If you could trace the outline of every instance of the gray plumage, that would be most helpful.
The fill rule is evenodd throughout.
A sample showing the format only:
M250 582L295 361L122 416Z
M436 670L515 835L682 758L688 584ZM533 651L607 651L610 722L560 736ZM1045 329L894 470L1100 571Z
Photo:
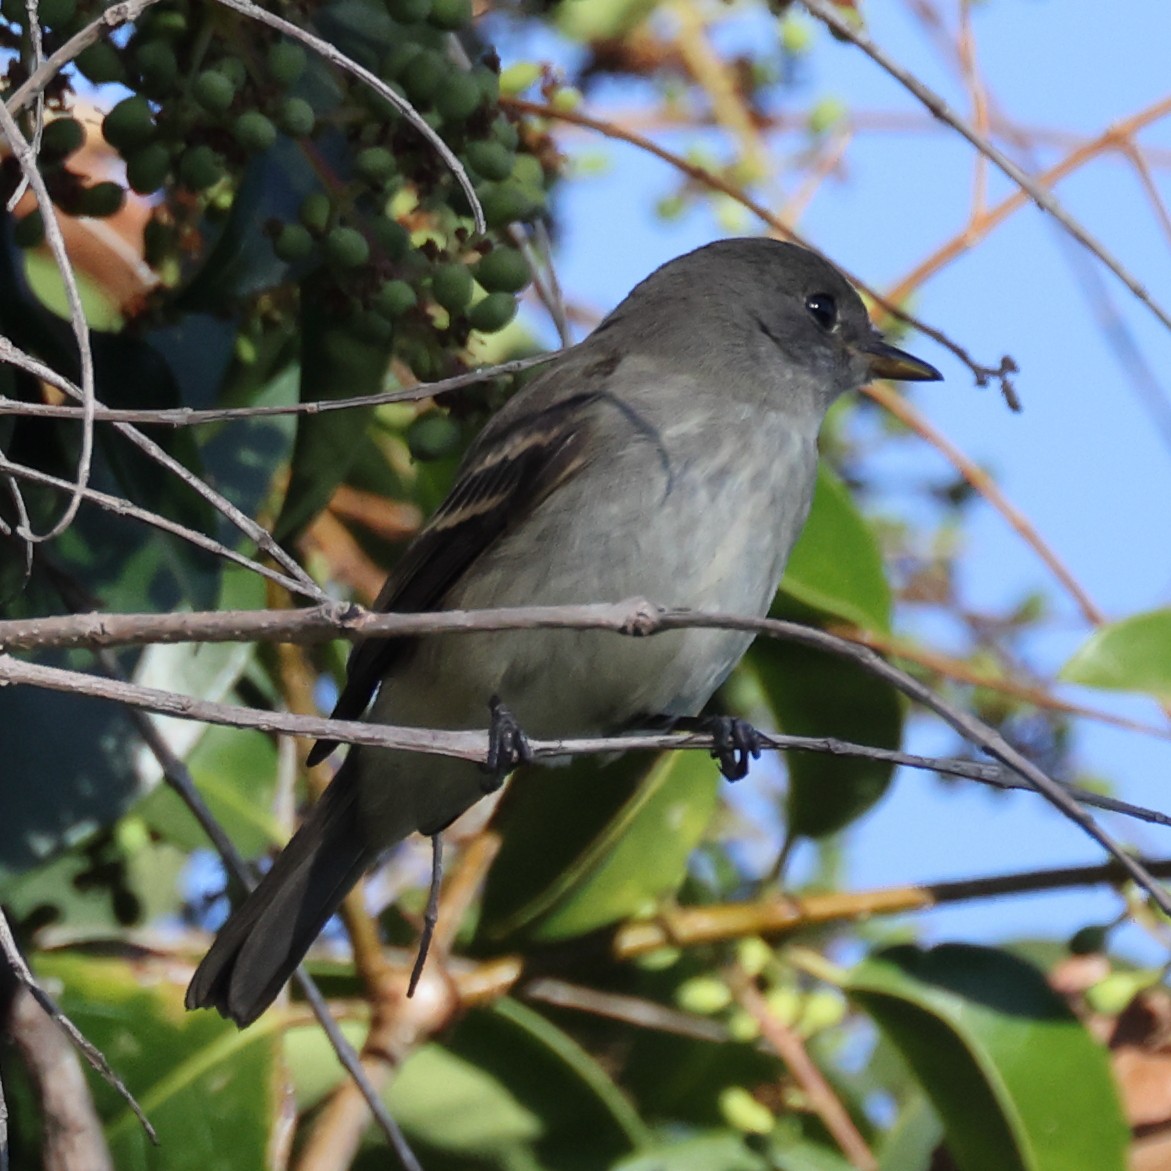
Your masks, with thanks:
M832 266L805 249L760 238L717 242L672 261L649 276L583 342L551 362L490 421L467 453L451 493L405 554L377 601L378 608L401 611L617 601L639 595L665 606L764 615L809 509L816 472L818 429L831 402L875 377L938 379L932 367L881 342L856 292ZM735 665L752 639L738 632L695 629L635 640L607 632L553 630L436 636L414 642L370 640L355 648L335 715L393 724L458 729L485 727L490 696L499 695L528 734L543 738L609 733L650 718L694 716ZM187 1006L210 1006L244 1026L268 1006L351 886L387 847L414 832L438 832L482 796L484 775L467 761L356 746L271 870L221 931L188 989ZM309 759L322 759L334 745L321 743Z

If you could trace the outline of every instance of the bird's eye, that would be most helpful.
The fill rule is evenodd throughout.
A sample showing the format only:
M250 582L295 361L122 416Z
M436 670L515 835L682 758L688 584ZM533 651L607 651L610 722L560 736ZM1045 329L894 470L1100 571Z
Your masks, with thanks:
M834 297L827 293L817 293L808 296L805 302L805 306L810 315L821 328L828 332L835 330L839 323L837 302Z

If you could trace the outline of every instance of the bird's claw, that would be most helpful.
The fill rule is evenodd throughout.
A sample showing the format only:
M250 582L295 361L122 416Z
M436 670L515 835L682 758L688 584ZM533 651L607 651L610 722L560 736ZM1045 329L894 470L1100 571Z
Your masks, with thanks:
M490 701L491 719L489 729L489 745L486 759L480 769L485 775L482 786L486 795L499 789L506 776L519 765L528 763L534 758L527 737L514 716L496 695Z
M720 771L726 779L733 782L744 778L749 773L750 759L760 758L763 740L752 724L738 717L716 716L707 721L707 729L713 738L712 758L717 761Z

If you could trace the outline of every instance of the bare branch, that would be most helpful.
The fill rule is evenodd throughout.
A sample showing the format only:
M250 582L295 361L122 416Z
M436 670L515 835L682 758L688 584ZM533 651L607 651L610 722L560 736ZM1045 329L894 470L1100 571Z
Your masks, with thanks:
M726 195L751 212L781 236L815 252L820 251L766 207L749 196L741 187L665 148L648 138L610 122L572 111L517 98L502 98L501 105L515 111L558 120L593 130L608 137L626 142L658 158L708 188ZM997 379L1011 404L1014 398L1009 377L1018 370L1012 359L1005 356L997 367L979 364L964 348L941 331L904 312L891 300L846 270L842 270L849 280L893 317L917 329L949 350L973 373L978 385Z
M657 609L641 599L627 603L409 615L371 616L370 625L389 619L400 633L409 628L415 633L468 630L554 628L596 629L636 636L692 627L731 629L788 640L853 662L931 711L961 735L1013 770L1113 856L1166 914L1171 914L1171 895L1057 783L994 730L950 703L867 648L813 628L775 619ZM151 689L119 690L119 685L95 681L83 674L23 663L0 655L0 678L63 690L90 688L89 693L134 703L170 715L245 726L233 709ZM360 743L376 743L370 724L351 721L341 734L329 730L329 722L274 713L252 713L246 726ZM485 739L475 733L440 733L400 728L392 746L483 760ZM548 746L550 756L567 750L560 744Z
M8 1024L13 1041L20 1052L37 1100L42 1120L42 1165L45 1171L115 1171L109 1149L77 1054L59 1028L43 1011L29 990L21 986L16 992L10 1008Z
M78 348L82 383L76 394L82 404L82 437L75 478L69 501L61 517L44 533L18 532L18 536L33 542L45 541L61 533L72 523L90 475L93 443L93 414L95 403L93 360L89 327L86 320L74 271L66 250L56 211L38 167L34 148L25 138L7 106L0 103L0 128L36 197L44 225L45 235L62 280L70 313L70 323Z
M43 1011L61 1028L99 1074L125 1101L137 1118L151 1142L157 1145L158 1139L155 1130L126 1086L110 1066L104 1056L77 1028L36 981L19 951L4 912L0 909L0 951L10 966L16 978L31 995Z
M136 20L139 15L158 0L124 0L109 7L98 17L70 38L57 50L42 62L7 100L8 111L14 115L41 93L57 74L82 51L98 41L107 31Z
M1117 276L1136 298L1150 310L1162 324L1171 330L1171 314L1154 301L1146 289L1105 246L1064 209L1052 192L1039 184L990 141L950 108L945 101L910 72L899 65L860 31L844 20L827 0L804 0L805 7L835 33L855 45L927 107L934 116L956 131L1009 178L1024 190L1038 207L1049 214Z
M756 1023L763 1037L782 1060L787 1070L803 1091L809 1104L851 1165L861 1171L878 1171L878 1161L866 1143L850 1115L826 1078L811 1059L799 1035L772 1012L764 997L741 968L735 966L727 973L737 1001Z
M294 593L315 598L322 597L321 591L316 588L312 591L306 589L299 577L295 580L227 547L210 537L161 515L135 505L125 499L87 487L78 494L80 499L90 502L114 514L136 520L162 531L180 537L195 546L248 569L280 584ZM57 477L9 461L0 452L0 472L9 477L68 491L76 491L75 486Z
M245 889L251 890L255 884L254 875L202 798L185 764L175 756L146 713L131 707L129 716L143 740L160 765L166 782L188 808L208 837L227 869ZM360 1058L341 1031L313 979L302 964L293 975L313 1013L325 1032L340 1062L353 1079L406 1171L422 1171L399 1128L363 1069ZM125 684L119 665L111 652L101 651L98 658L111 681Z
M548 362L558 355L558 351L511 361L433 382L368 395L337 399L308 401L293 404L231 408L194 409L190 408L120 409L97 406L93 414L96 421L122 422L176 427L280 416L316 415L333 411L423 400L490 380L506 377ZM66 405L21 402L0 396L0 415L18 415L52 418L79 418L82 408ZM0 361L8 360L36 373L63 389L71 388L72 384L14 346L6 339L0 337Z

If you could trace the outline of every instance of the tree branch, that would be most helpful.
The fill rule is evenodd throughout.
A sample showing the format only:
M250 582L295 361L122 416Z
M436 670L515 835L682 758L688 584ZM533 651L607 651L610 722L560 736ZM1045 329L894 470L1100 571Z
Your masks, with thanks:
M640 599L622 603L406 615L372 615L355 607L343 612L343 625L413 634L481 630L560 628L603 630L639 637L664 631L698 627L736 630L791 641L852 662L931 711L961 735L1010 768L1113 856L1166 914L1171 914L1171 895L1080 806L1073 796L996 732L867 648L817 629L775 619L659 609ZM116 684L79 673L25 663L0 654L0 678L63 690L77 690L150 708L168 715L305 735L482 759L485 741L481 733L395 729L395 744L385 745L378 730L363 722L351 720L334 732L331 721L274 713L248 713L248 720L240 719L240 709L126 684ZM328 624L329 606L308 612L308 623ZM542 746L546 755L564 754L565 741Z

